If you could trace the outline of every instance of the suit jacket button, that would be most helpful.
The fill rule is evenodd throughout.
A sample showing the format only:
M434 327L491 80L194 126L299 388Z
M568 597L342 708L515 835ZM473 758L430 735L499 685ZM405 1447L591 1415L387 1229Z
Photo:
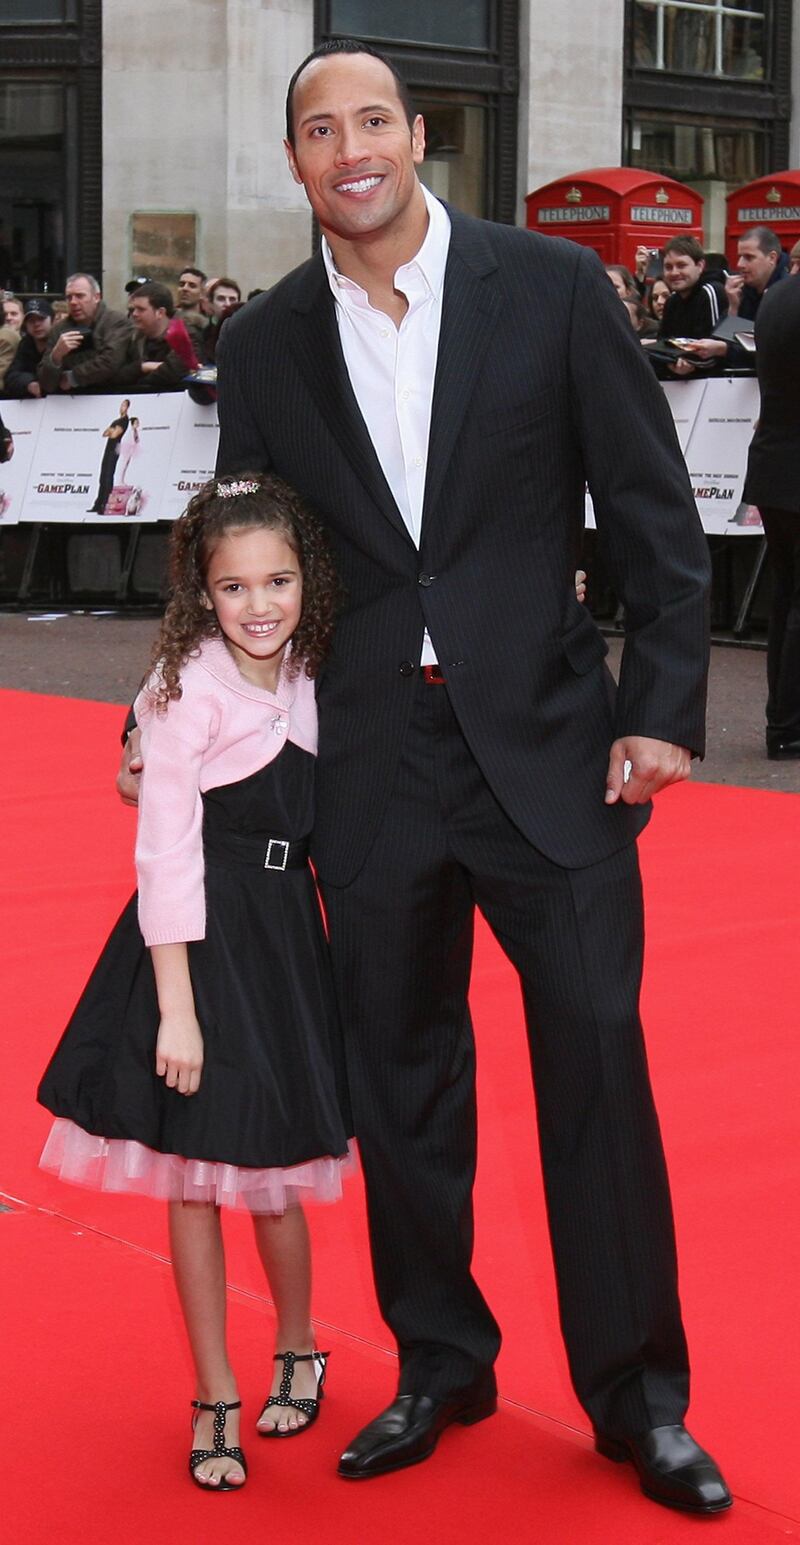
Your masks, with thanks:
M414 674L414 666L412 662L408 660L405 660L400 663L399 670L402 676L407 677Z
M426 587L430 586L435 580L436 576L425 573L423 573L418 576L418 581L419 585Z

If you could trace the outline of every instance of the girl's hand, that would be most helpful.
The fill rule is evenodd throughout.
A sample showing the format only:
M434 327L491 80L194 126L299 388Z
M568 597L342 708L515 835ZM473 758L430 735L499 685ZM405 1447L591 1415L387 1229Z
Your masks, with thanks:
M196 1017L188 1012L161 1016L156 1049L156 1071L158 1076L165 1077L166 1085L184 1095L192 1095L199 1089L203 1060L203 1037Z

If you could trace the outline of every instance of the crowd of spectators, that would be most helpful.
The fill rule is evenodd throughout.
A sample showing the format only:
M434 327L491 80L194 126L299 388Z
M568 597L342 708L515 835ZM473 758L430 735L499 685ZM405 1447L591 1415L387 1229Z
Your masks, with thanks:
M50 393L127 390L139 393L189 389L199 401L213 400L217 343L226 319L244 304L240 284L228 276L209 277L199 268L190 264L178 275L176 296L166 284L138 275L126 284L126 311L107 306L96 278L82 272L69 276L63 301L37 297L24 301L3 292L0 325L0 393L7 397L39 397ZM674 235L658 253L642 245L636 249L633 271L623 264L606 264L606 270L657 373L663 378L754 368L753 352L741 338L751 331L762 297L769 288L800 268L800 242L786 255L774 230L759 224L739 239L736 269L731 272L723 255L706 253L694 237ZM719 330L725 318L740 318L742 332L730 328Z
M706 253L695 237L673 236L658 253L644 246L637 247L633 272L623 264L606 264L606 270L659 377L668 379L735 370L755 371L751 340L754 321L765 291L789 275L800 272L800 241L786 255L774 230L760 224L746 231L739 240L736 270L731 272L723 255ZM722 325L726 319L739 319L740 327Z
M99 283L91 274L75 273L67 280L63 302L37 297L24 301L10 294L3 295L0 331L0 393L7 398L39 397L60 392L103 392L124 389L139 393L188 389L197 401L213 401L217 342L226 319L243 304L240 284L228 276L207 277L201 269L189 265L178 277L177 298L166 284L137 275L126 284L126 310L113 309L104 301Z

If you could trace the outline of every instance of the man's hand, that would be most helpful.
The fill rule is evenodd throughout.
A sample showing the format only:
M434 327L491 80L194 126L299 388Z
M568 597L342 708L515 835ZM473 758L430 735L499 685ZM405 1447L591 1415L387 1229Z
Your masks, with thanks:
M680 377L684 377L696 374L696 368L690 361L680 358L668 365L668 370L674 375Z
M160 362L156 361L143 361L140 365L140 370L142 374L149 374L154 372L161 368Z
M116 788L124 804L138 806L140 782L143 763L140 751L141 733L136 727L129 735L125 746L116 781Z
M691 768L691 756L686 748L653 738L637 736L615 740L611 748L606 786L605 803L611 805L621 800L628 805L643 804L664 787L688 779ZM626 780L627 765L629 763L629 775Z
M84 334L77 330L68 330L60 335L53 348L51 357L53 365L60 366L67 354L81 347L84 341Z
M729 275L725 282L725 290L728 301L729 313L736 317L739 313L744 285L744 280L741 274L737 273Z
M38 382L32 381L27 386L26 391L29 396L37 398L41 398L41 388Z
M681 345L683 349L704 360L709 360L715 358L724 358L728 352L728 346L725 340L714 338L687 340Z
M203 1040L201 1031L195 1015L190 1013L174 1012L161 1017L156 1049L156 1072L159 1077L164 1077L167 1086L184 1095L191 1095L197 1092L200 1083L203 1062Z

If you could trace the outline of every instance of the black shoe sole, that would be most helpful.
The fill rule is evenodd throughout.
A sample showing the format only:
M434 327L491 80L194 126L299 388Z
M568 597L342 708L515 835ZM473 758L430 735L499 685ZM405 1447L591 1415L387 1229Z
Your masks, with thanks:
M714 1504L693 1504L666 1497L652 1489L638 1467L627 1445L622 1441L596 1434L594 1444L597 1453L615 1463L632 1463L637 1472L642 1492L648 1499L674 1510L701 1516L711 1516L727 1510L732 1506L733 1498Z
M371 1479L409 1467L425 1461L432 1456L442 1434L448 1426L456 1424L468 1426L473 1425L495 1414L497 1410L497 1395L493 1394L483 1400L465 1408L451 1419L436 1436L429 1447L423 1452L412 1457L388 1460L385 1464L361 1471L344 1469L340 1465L337 1471L338 1477L350 1480Z

